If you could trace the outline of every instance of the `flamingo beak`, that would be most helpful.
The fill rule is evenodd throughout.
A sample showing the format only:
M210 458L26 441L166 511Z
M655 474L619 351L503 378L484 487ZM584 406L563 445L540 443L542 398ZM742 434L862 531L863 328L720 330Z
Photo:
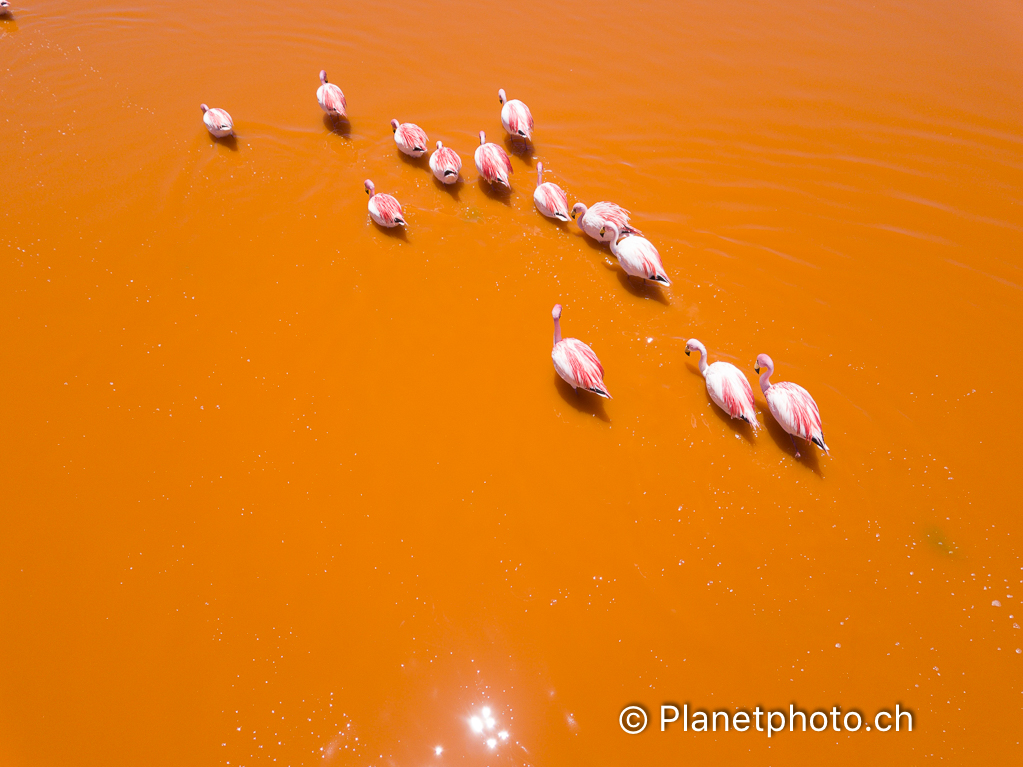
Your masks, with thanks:
M690 351L687 347L685 350L685 352L686 356L690 356Z
M600 235L601 237L605 236L606 231L604 227L602 227L602 228L600 231Z
M755 363L754 369L756 373L759 373L760 372L760 368L759 363Z

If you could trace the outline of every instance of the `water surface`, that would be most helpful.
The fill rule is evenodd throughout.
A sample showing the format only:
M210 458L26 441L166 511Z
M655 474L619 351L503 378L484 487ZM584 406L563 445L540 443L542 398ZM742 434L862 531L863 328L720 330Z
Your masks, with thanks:
M755 763L1007 764L1017 759L1021 675L1018 447L1023 291L1023 73L1019 3L861 2L416 3L79 3L39 0L0 22L0 176L2 459L0 762L11 765L330 764L368 766ZM757 437L711 406L694 360L682 354L690 336L749 374L761 351L817 398L832 455L805 450L801 460L765 410ZM669 701L705 709L912 709L913 733L685 733L676 727L627 737L617 725L622 706ZM666 290L633 286L577 228L544 220L531 205L537 160L574 201L618 201L659 248L674 285ZM502 142L497 88L528 103L538 121L533 151L513 156L513 193L500 197L480 187L471 158L479 129ZM576 395L556 378L550 360L553 303L564 304L563 329L596 349L614 401ZM464 183L450 191L396 152L388 121L412 121L462 154ZM408 236L391 236L368 222L364 178L405 204ZM326 125L314 97L321 67L347 94L351 123ZM237 142L214 143L201 125L200 101L233 114Z

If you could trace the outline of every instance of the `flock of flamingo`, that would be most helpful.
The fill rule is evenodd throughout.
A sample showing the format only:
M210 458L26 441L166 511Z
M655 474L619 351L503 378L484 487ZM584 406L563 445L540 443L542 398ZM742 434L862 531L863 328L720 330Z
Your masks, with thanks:
M656 247L631 225L629 211L613 203L601 201L589 207L578 202L569 210L566 192L554 183L543 181L543 164L538 162L534 204L543 216L566 222L574 218L584 233L599 242L606 242L626 274L665 286L671 285ZM827 451L818 407L807 390L792 382L771 383L775 365L767 354L758 355L754 368L771 414L790 437L797 457L801 457L797 437ZM751 384L739 368L723 360L708 364L706 346L695 338L686 343L685 354L699 353L699 368L711 400L732 418L744 421L756 432L759 426ZM558 375L576 390L583 389L610 400L611 396L603 382L604 370L593 349L578 339L561 337L561 304L553 306L554 334L552 361ZM474 156L477 171L484 181L510 190L511 160L503 147L487 142L484 130ZM501 124L514 141L532 142L534 120L528 107L521 100L507 99L504 89L499 90ZM379 226L389 228L407 225L401 204L394 196L376 191L373 181L364 181L370 218ZM390 124L398 150L414 159L426 155L429 143L425 130L414 124L393 119ZM462 162L456 151L438 141L429 158L429 168L442 184L454 184L459 180ZM347 118L347 103L342 90L321 71L316 97L322 109L333 119ZM233 135L233 120L225 110L201 104L204 124L215 139Z

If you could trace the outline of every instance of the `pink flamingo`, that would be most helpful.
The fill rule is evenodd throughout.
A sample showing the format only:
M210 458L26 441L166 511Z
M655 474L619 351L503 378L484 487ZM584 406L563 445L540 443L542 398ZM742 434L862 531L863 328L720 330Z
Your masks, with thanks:
M664 269L658 252L653 244L642 236L636 235L629 236L618 242L619 230L615 223L610 222L600 229L601 238L610 233L610 248L624 270L630 277L635 276L668 286L672 285Z
M394 135L394 140L401 152L414 158L418 158L425 154L428 141L426 133L417 125L410 123L399 124L398 119L392 119L390 124Z
M610 239L610 234L601 234L606 224L613 223L618 227L619 235L642 234L639 230L630 225L630 212L613 203L600 201L588 208L582 203L576 202L571 211L572 218L577 220L580 227L588 236L602 242Z
M596 355L588 345L574 338L561 339L560 318L563 306L556 304L553 308L552 314L554 321L554 343L552 353L552 358L557 374L575 389L581 388L608 399L612 398L603 383L604 370Z
M393 196L386 194L376 194L375 185L371 180L367 179L364 183L365 188L370 197L368 204L369 213L373 221L383 227L406 226L401 205Z
M760 385L770 410L775 419L790 436L795 451L795 457L801 457L795 436L811 442L829 454L829 450L824 440L821 420L818 408L812 397L803 387L791 382L783 382L771 385L770 378L774 371L774 363L768 355L760 354L756 359L755 370L758 374L763 367L764 371L760 376Z
M461 159L455 151L443 146L442 142L438 140L435 152L430 155L429 165L435 177L444 184L453 184L457 182L462 165Z
M521 100L507 100L504 89L499 89L499 100L502 105L501 116L501 121L504 128L512 137L524 139L531 142L531 137L534 126L534 120L527 106Z
M208 130L214 137L219 138L230 136L233 132L233 122L231 117L225 110L217 108L210 108L205 104L201 104L201 109L203 113L203 121Z
M757 419L753 392L747 379L737 367L727 362L721 361L708 365L706 347L697 339L691 339L686 344L685 353L688 357L692 351L700 352L699 369L704 378L708 393L714 403L734 419L739 419L749 424L755 432L760 425Z
M533 197L536 208L545 216L568 222L569 218L566 193L556 184L543 181L543 169L542 162L537 163L537 185Z
M493 143L486 143L485 131L480 131L480 145L475 151L474 157L476 166L480 175L491 184L497 183L509 189L511 188L508 176L512 171L512 166L509 157L503 148Z
M346 100L344 95L340 88L336 85L328 82L325 70L321 70L320 75L320 80L321 84L318 88L316 94L318 103L325 112L334 117L346 117Z

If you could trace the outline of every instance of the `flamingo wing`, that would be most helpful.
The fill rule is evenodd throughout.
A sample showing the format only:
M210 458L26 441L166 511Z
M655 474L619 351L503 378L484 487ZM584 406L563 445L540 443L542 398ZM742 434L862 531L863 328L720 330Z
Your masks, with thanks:
M487 143L479 148L476 154L477 164L482 175L489 181L496 181L508 186L507 176L513 171L510 160L502 148L492 143Z
M524 137L529 138L534 127L534 121L530 111L524 103L518 100L513 100L508 102L508 126L512 132Z
M538 189L542 198L543 203L553 216L565 221L569 221L569 212L567 202L567 194L558 186L550 182L544 182Z
M791 382L781 382L770 387L765 395L772 413L784 430L790 434L819 444L825 451L821 420L818 408L811 395L803 387Z
M378 215L386 221L393 223L397 221L403 221L403 211L401 205L393 196L386 194L375 194L371 199L376 204Z
M671 284L663 267L659 254L654 245L644 238L636 235L624 238L618 245L623 267L630 273L640 277L667 285Z
M707 373L707 388L715 402L733 418L737 418L748 423L756 430L760 425L757 419L752 389L748 381L741 371L732 364L720 361L709 366Z
M586 344L574 338L566 338L555 345L552 351L552 358L556 369L560 376L574 387L582 388L607 398L612 398L603 383L604 370L593 350Z
M207 110L203 117L204 121L209 128L213 130L228 131L233 129L233 122L231 117L225 110L218 108L212 108Z
M630 212L616 204L604 201L601 201L594 204L589 210L606 222L614 223L621 234L641 234L640 230L635 228L630 225Z
M455 151L447 147L442 147L433 153L430 160L431 168L443 175L447 175L452 174L457 175L461 168L462 163L459 157Z
M425 131L418 126L410 123L406 123L399 126L398 130L404 143L411 149L418 151L425 151L428 143L428 139Z
M492 152L495 158L495 162L504 170L505 174L511 174L513 170L510 158L503 148L495 144L488 144L492 148Z
M346 115L346 101L343 93L339 87L332 83L325 83L318 88L318 100L322 108L329 113L333 112L342 116Z

